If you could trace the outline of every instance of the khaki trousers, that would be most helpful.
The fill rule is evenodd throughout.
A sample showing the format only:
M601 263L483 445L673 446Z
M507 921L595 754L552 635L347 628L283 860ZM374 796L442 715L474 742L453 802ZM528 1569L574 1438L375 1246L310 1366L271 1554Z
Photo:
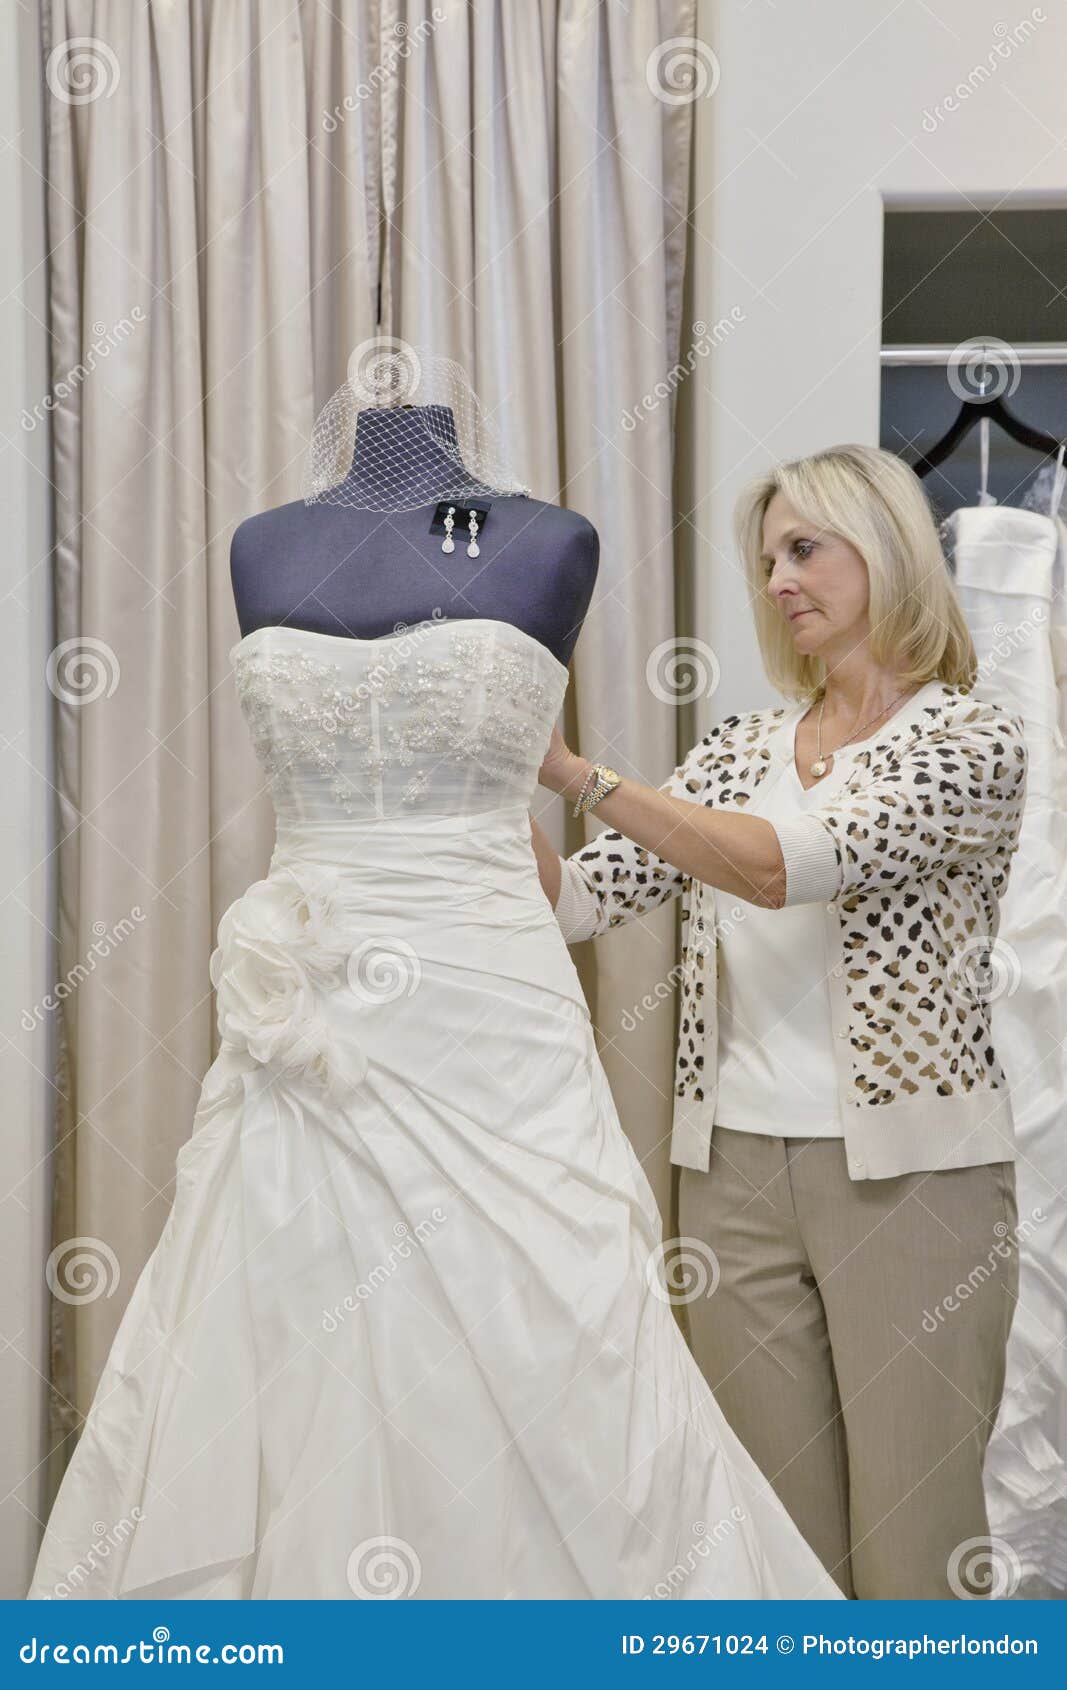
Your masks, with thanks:
M842 1139L777 1137L715 1128L708 1172L681 1169L678 1191L679 1232L715 1252L709 1291L685 1305L684 1322L694 1355L727 1418L817 1554L848 1597L937 1599L986 1593L978 1569L985 1556L967 1542L989 1534L982 1479L983 1459L999 1406L1018 1277L1014 1165L1008 1161L855 1183L848 1177Z

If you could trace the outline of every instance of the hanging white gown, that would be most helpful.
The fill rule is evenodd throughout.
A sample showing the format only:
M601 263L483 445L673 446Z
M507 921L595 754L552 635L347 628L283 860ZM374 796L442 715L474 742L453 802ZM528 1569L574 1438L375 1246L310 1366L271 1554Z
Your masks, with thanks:
M1020 1277L1019 1298L1009 1341L1005 1392L985 1469L990 1529L1017 1553L1023 1574L1016 1596L1067 1595L1067 758L1063 730L1067 700L1067 649L1063 586L1067 533L1061 520L1035 510L992 505L957 510L948 520L945 536L963 609L979 658L981 677L975 694L989 693L1012 704L1024 718L1029 756L1026 809L991 961L995 991L993 1023L997 1048L1004 1052L1016 1121Z
M679 1332L660 1263L661 1216L612 1103L577 974L538 879L527 812L569 675L542 643L504 621L464 618L366 642L284 628L257 630L233 648L239 691L274 796L279 832L270 871L224 914L212 965L223 1042L177 1165L175 1200L160 1242L135 1286L49 1522L29 1595L35 1598L840 1598L841 1594L724 1418Z

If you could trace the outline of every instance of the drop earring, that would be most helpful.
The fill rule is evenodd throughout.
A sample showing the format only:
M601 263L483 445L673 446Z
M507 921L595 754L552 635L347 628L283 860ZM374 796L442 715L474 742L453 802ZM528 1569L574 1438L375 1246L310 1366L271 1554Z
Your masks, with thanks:
M446 553L452 553L455 548L452 532L454 527L454 521L455 505L450 505L444 519L444 524L446 533L441 550Z
M478 526L476 514L472 509L468 524L470 536L467 552L468 556L476 558L479 554L479 548L477 542Z

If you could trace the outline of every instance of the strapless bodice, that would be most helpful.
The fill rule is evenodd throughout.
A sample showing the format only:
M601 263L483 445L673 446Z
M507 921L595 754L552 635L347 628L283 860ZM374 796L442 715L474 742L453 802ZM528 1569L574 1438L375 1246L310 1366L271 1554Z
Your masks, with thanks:
M360 639L313 632L286 625L258 628L231 650L238 691L256 751L267 778L279 823L383 819L390 816L468 816L503 806L529 804L568 681L568 669L537 639L510 623L488 618L431 619L385 637Z

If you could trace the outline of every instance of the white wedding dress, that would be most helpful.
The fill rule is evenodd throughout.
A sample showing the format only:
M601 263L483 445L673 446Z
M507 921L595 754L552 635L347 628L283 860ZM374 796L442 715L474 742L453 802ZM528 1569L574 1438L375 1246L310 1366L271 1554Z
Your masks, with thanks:
M841 1595L724 1419L678 1331L658 1265L662 1223L649 1185L616 1115L575 969L537 875L527 812L569 675L542 643L501 620L432 621L374 641L263 627L232 651L241 700L274 796L279 831L270 871L224 914L212 963L222 1041L177 1165L174 1206L133 1292L46 1530L29 1596L36 1598L837 1598Z

